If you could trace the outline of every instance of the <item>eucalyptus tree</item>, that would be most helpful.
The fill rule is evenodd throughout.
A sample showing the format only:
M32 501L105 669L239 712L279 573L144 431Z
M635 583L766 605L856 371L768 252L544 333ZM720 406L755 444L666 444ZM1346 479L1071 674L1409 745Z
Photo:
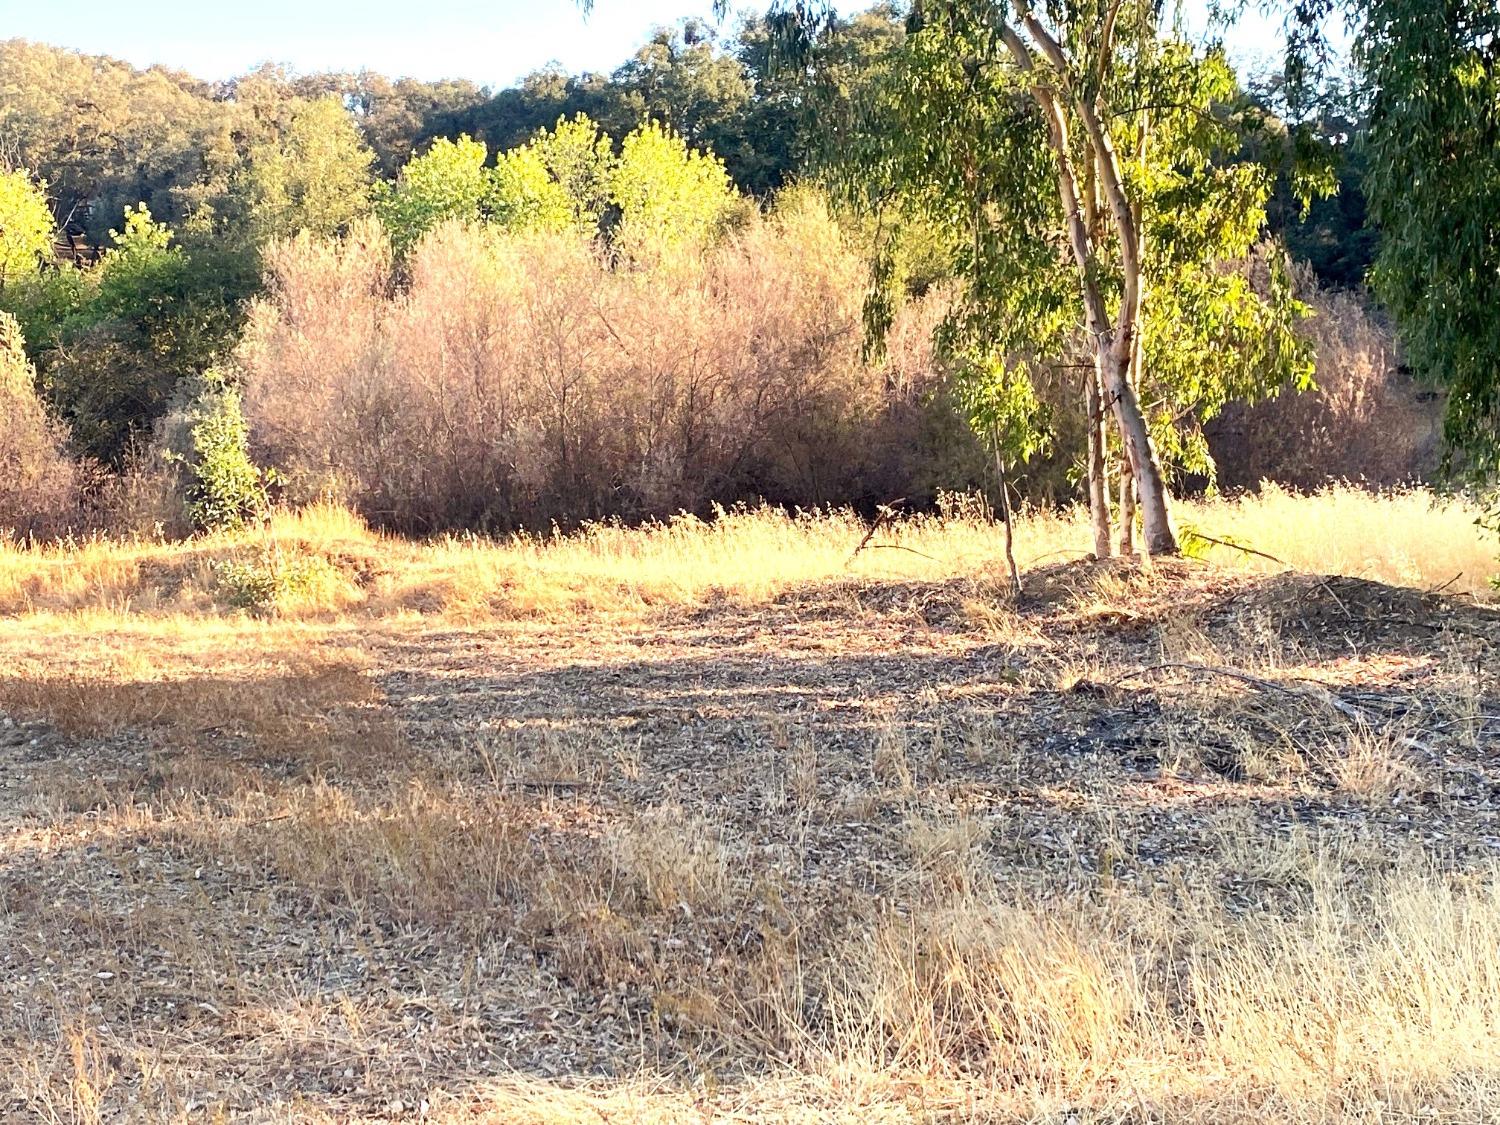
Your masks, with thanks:
M1409 364L1422 376L1449 389L1444 433L1450 448L1480 475L1500 473L1500 5L1493 0L1366 0L1354 57L1370 94L1366 182L1373 217L1383 234L1372 275L1374 287L1397 321Z
M1290 109L1306 118L1330 77L1329 29L1342 17L1366 124L1360 144L1369 214L1380 231L1380 243L1370 278L1373 288L1393 314L1409 365L1422 377L1449 390L1444 434L1455 463L1481 479L1500 473L1500 5L1493 0L1281 0L1288 29L1286 80Z
M899 225L916 216L963 234L954 251L965 289L941 341L958 364L961 394L975 426L1018 459L1035 450L1043 415L1037 382L1076 372L1087 439L1085 471L1096 555L1112 553L1109 492L1110 418L1119 441L1120 550L1131 552L1137 500L1145 548L1154 555L1178 549L1168 510L1167 476L1173 467L1212 473L1200 424L1232 398L1252 397L1310 377L1310 357L1293 330L1303 308L1293 298L1279 253L1251 254L1263 234L1271 177L1265 168L1230 158L1239 141L1220 111L1236 86L1222 55L1197 52L1166 34L1162 4L1083 0L1034 11L1027 0L919 0L911 9L906 37L874 80L841 145L843 185L869 207L888 207Z
M1085 463L1096 554L1113 553L1107 480L1112 428L1120 455L1121 547L1129 551L1137 510L1145 549L1155 555L1177 551L1161 445L1188 467L1207 465L1206 448L1187 420L1209 417L1227 398L1262 392L1309 375L1308 355L1291 330L1300 310L1274 254L1261 260L1262 286L1225 262L1246 258L1262 230L1270 177L1262 170L1227 159L1235 142L1215 116L1218 102L1233 89L1232 75L1221 57L1197 54L1171 37L1166 0L912 0L905 7L906 32L876 68L837 142L839 180L858 201L887 211L898 229L916 217L950 231L964 293L940 340L957 363L969 420L1013 457L1025 456L1044 439L1045 406L1035 384L1042 373L1079 372L1088 449ZM840 21L824 0L784 0L767 17L780 53L794 65L815 65L818 45ZM876 277L889 283L893 265L881 262ZM882 322L879 300L872 303L871 328Z

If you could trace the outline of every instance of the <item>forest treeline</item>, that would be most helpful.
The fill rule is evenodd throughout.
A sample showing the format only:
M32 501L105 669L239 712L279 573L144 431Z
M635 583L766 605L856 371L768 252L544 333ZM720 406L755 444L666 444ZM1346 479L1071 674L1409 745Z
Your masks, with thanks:
M967 250L939 213L889 228L825 171L860 128L909 26L905 12L889 4L847 19L788 66L772 20L748 18L727 35L692 20L662 31L608 76L539 71L508 90L361 74L295 75L271 66L223 83L17 40L0 44L0 434L0 526L38 532L94 525L182 527L238 518L272 497L336 492L375 522L409 531L535 527L612 516L635 519L758 499L786 505L925 503L945 489L993 488L993 449L964 403L951 331ZM1362 285L1379 243L1365 212L1358 98L1328 93L1297 134L1337 191L1300 194L1278 79L1204 86L1215 139L1198 143L1208 167L1254 170L1253 215L1228 258L1194 248L1191 277L1235 276L1214 291L1286 297L1284 372L1244 394L1180 379L1154 431L1176 486L1252 486L1264 477L1308 487L1339 476L1394 484L1435 470L1441 402L1402 374L1392 333ZM1028 446L1014 486L1041 502L1075 497L1086 443L1069 411L1071 363L1058 362L1033 382L1047 440ZM1249 305L1225 331L1272 332ZM1296 352L1315 358L1317 391L1276 393L1312 379Z

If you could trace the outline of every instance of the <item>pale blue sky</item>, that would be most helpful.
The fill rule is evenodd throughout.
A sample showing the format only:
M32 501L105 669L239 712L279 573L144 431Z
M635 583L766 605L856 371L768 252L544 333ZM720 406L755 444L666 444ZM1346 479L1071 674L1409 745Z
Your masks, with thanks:
M226 78L268 61L288 64L300 72L370 69L390 75L425 78L460 77L498 87L553 61L571 71L610 71L630 56L656 26L691 16L710 17L713 0L599 0L587 20L574 0L149 0L0 0L0 38L20 37L126 59L139 67L161 62L205 78ZM1252 18L1234 32L1233 53L1246 62L1275 51L1270 24ZM867 2L840 3L840 11L860 10ZM750 0L743 6L764 8L764 0Z
M554 60L571 70L614 70L656 27L687 16L711 16L713 0L599 0L587 19L573 0L157 0L0 0L0 38L20 37L123 58L139 66L162 63L208 78L230 77L267 61L291 64L299 72L369 68L393 76L469 78L482 84L503 85Z

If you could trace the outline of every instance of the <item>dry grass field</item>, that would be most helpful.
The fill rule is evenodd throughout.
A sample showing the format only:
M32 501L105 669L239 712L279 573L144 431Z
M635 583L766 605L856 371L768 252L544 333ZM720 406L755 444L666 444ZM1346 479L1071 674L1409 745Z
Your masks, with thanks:
M1336 490L1182 506L1179 521L1231 546L1154 567L1085 561L1086 528L1072 516L1029 515L1017 530L1026 594L1009 601L996 528L955 501L945 515L894 521L854 555L866 528L851 516L751 513L556 538L412 543L375 536L339 510L313 509L250 533L189 541L0 547L0 1119L21 1121L844 1122L1487 1122L1500 1107L1500 609L1493 604L1494 550L1462 503Z

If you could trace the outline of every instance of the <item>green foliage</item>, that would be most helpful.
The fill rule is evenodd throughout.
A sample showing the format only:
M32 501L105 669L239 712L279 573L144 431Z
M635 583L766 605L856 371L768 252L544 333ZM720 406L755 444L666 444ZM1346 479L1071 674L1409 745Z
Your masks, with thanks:
M1285 244L1293 259L1307 263L1322 285L1347 290L1363 285L1379 245L1379 233L1369 220L1364 190L1365 150L1356 140L1366 126L1364 108L1358 93L1343 82L1335 82L1310 104L1299 107L1300 119L1291 122L1283 78L1251 78L1230 119L1241 135L1244 157L1276 170L1276 180L1266 206L1269 231Z
M126 205L142 200L156 212L177 220L183 216L174 208L178 195L204 171L204 146L215 122L239 115L233 104L215 98L209 85L163 67L138 70L119 60L20 40L0 41L0 133L7 157L46 181L58 216L83 222L95 242Z
M1357 42L1357 61L1373 93L1367 147L1370 208L1383 236L1373 275L1374 288L1396 317L1409 365L1423 378L1449 389L1445 439L1478 475L1500 471L1500 51L1500 7L1490 0L1365 0L1366 18Z
M511 229L560 231L572 228L577 221L573 202L560 182L552 177L542 152L535 145L526 145L501 154L493 170L491 191L489 198L492 218L497 224Z
M920 221L952 233L952 254L965 288L940 338L955 367L970 420L1004 438L1007 456L1024 460L1045 437L1027 429L1045 419L1039 404L1074 401L1075 372L1090 359L1077 268L1071 257L1046 121L1030 95L1033 79L1019 70L996 36L992 2L933 5L874 73L860 102L835 179L846 196L899 232ZM1305 310L1293 297L1278 253L1250 262L1252 248L1263 235L1271 177L1264 168L1232 159L1240 140L1219 111L1236 87L1226 60L1160 35L1149 8L1116 31L1122 46L1107 62L1094 56L1084 17L1062 29L1077 61L1068 82L1097 82L1099 105L1123 107L1108 119L1141 238L1143 360L1139 392L1158 447L1177 468L1211 473L1200 425L1230 401L1310 380L1310 354L1293 329ZM1114 315L1123 287L1123 261L1107 234L1108 204L1082 149L1073 153L1092 248L1094 277ZM879 330L900 293L877 290L869 327Z
M118 465L133 442L147 433L166 407L180 379L203 371L230 346L239 328L241 301L259 284L255 258L238 250L199 246L191 252L176 244L171 230L141 205L127 210L121 230L111 231L112 244L96 267L86 270L66 268L47 271L0 294L0 302L22 323L45 395L58 415L67 422L82 453Z
M454 142L441 137L422 155L413 157L403 168L394 186L383 183L376 190L375 209L398 254L405 253L425 234L447 219L477 220L483 217L493 190L492 178L485 166L488 154L485 144L462 135Z
M227 605L261 616L273 616L290 602L311 596L338 583L339 575L333 564L321 556L294 553L289 557L277 544L268 544L250 557L228 559L215 563L213 569L216 584Z
M284 134L265 143L251 152L246 177L250 228L257 243L305 231L324 237L340 234L370 209L374 155L340 100L333 96L296 103Z
M103 255L96 277L97 287L89 314L100 320L150 315L172 290L174 278L184 270L187 259L181 247L172 247L173 234L169 227L155 221L144 203L124 212L123 231L111 230L109 236L114 246Z
M202 377L185 412L190 449L185 454L169 452L169 459L180 463L190 477L186 498L189 517L197 528L211 531L237 528L263 514L267 504L266 485L271 481L255 466L249 455L249 434L237 389L218 373L210 369Z
M581 230L594 231L605 217L612 201L612 178L615 166L613 143L589 117L580 114L571 119L560 119L551 130L541 132L529 142L553 179L559 184L569 201L575 225Z
M648 123L626 137L610 178L611 198L621 213L615 243L628 254L635 255L703 246L721 229L737 199L721 162L712 156L690 150L682 138L655 123Z
M409 251L424 234L448 218L488 223L513 229L567 231L610 239L628 257L705 244L723 225L738 200L719 160L690 149L682 138L655 123L642 126L627 136L617 157L612 142L590 118L579 115L540 132L524 144L499 155L493 167L488 167L485 144L463 136L456 142L441 140L406 165L394 187L377 192L377 211L399 255Z
M0 291L33 278L40 272L42 264L51 259L54 222L42 188L33 182L28 172L18 171L0 172Z

